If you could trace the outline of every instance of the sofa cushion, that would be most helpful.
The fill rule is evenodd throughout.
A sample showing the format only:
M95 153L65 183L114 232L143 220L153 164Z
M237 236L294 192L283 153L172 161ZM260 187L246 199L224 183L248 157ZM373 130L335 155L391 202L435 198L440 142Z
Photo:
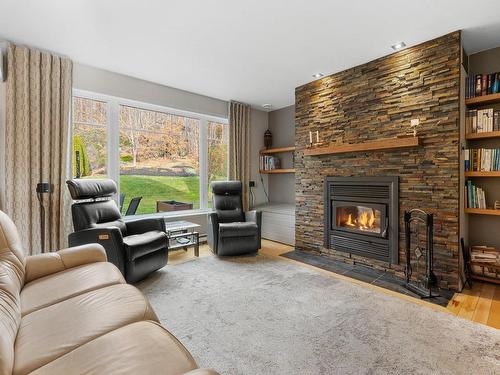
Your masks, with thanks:
M76 348L102 335L131 323L146 320L158 320L149 303L140 291L131 285L123 284L118 284L88 292L25 315L22 319L15 345L15 365L13 374L26 374L50 362Z
M257 224L250 222L235 222L231 223L223 223L219 224L219 234L221 238L237 237L241 237L256 236L258 233L258 228Z
M77 374L98 375L105 374L109 375L118 374L148 374L179 375L191 370L197 368L195 361L183 345L172 335L157 323L146 321L131 324L110 332L91 341L40 368L31 373L35 375L64 374L72 373Z
M24 284L25 268L25 259L22 245L18 233L14 224L10 218L0 210L0 375L11 374L14 362L14 352L13 348L17 332L21 319L21 314L20 291Z
M164 232L155 230L157 231L152 231L146 232L142 234L132 235L123 238L123 242L124 242L128 260L131 261L135 260L140 257L162 249L162 248L166 248L167 238L166 234Z
M21 292L21 310L23 315L72 297L97 289L107 286L126 282L118 269L113 264L106 262L99 262L73 268L44 277L35 280L26 284Z

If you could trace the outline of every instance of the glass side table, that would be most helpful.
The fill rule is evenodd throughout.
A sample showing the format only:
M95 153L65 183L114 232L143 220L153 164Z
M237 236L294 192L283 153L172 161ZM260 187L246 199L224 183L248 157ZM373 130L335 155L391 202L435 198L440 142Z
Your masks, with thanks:
M191 222L185 221L173 221L169 222L165 221L165 231L167 235L169 244L168 249L171 250L184 249L186 252L189 246L194 246L194 255L199 258L199 232L195 231L196 228L200 227L200 225Z

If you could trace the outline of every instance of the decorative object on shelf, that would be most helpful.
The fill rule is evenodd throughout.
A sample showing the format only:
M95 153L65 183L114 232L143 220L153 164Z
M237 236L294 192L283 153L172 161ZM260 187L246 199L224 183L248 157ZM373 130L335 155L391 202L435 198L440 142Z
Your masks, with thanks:
M311 131L309 131L309 143L308 147L311 148L315 146L320 146L324 144L324 142L320 142L319 132L318 130L314 133ZM315 139L315 142L312 140Z
M273 137L271 131L268 129L267 129L264 134L264 145L266 149L269 149L272 145Z
M494 209L499 210L500 210L500 201L496 200L495 199L494 205Z
M419 127L420 123L419 119L417 118L415 119L411 119L410 123L410 127L412 130L413 137L417 137L417 128Z
M405 285L407 289L419 295L422 299L438 297L439 295L433 293L432 289L437 283L437 279L433 271L433 215L419 209L413 209L404 213L405 235L405 245L406 263L405 272L406 280ZM424 249L420 241L423 236L420 232L422 226L425 226L426 232L426 244ZM411 249L412 241L412 224L414 224L414 236L415 247Z

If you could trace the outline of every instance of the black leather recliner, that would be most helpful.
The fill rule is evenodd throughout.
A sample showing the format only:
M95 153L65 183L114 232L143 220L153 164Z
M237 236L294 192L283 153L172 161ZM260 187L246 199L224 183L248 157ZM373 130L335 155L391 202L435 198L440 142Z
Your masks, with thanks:
M72 204L73 227L75 231L69 235L69 245L74 246L91 243L100 243L106 250L108 260L119 268L127 281L131 283L142 279L152 272L165 266L168 260L168 244L164 220L160 218L148 218L125 222L122 218L119 210L114 200L108 199L118 191L115 182L109 179L75 179L66 181L73 200L82 201Z
M212 206L215 212L208 214L208 228L207 239L210 247L216 255L238 255L258 252L261 247L261 232L262 212L258 211L252 211L244 212L242 202L242 183L239 181L220 181L211 183L212 193Z

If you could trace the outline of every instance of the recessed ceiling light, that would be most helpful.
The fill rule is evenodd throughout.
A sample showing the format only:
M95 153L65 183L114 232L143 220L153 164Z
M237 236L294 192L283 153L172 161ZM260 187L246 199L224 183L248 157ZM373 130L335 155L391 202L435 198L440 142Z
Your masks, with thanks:
M313 78L320 78L324 76L322 73L315 73L314 75L313 73Z
M396 43L396 44L391 46L392 49L396 51L401 49L405 47L407 45L403 42L398 42L400 43Z
M272 107L272 105L270 104L263 104L262 107L267 110L270 110Z

